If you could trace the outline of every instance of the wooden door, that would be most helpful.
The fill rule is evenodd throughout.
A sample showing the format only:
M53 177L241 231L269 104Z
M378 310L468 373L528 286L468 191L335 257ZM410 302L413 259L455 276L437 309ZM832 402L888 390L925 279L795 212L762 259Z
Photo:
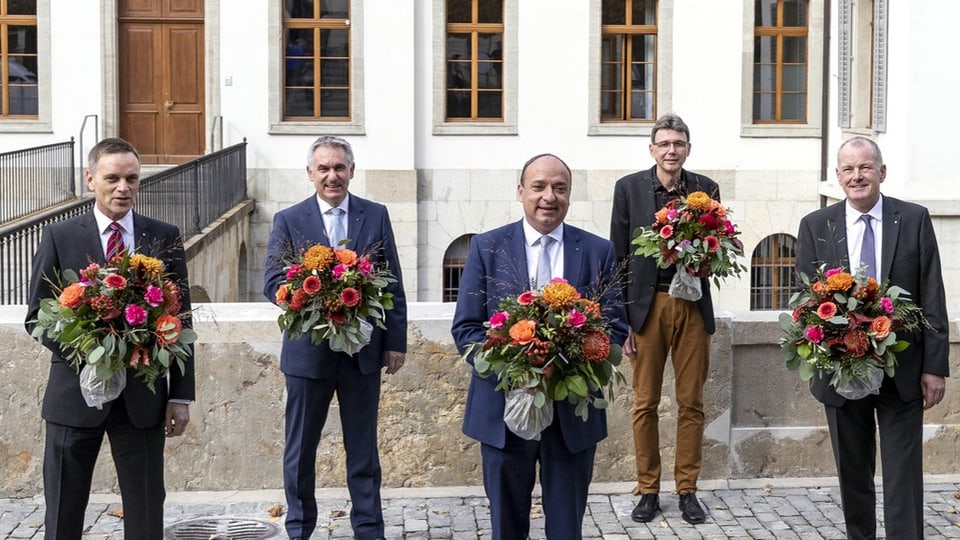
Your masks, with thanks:
M121 0L118 4L118 30L119 134L138 148L143 163L182 163L203 154L205 138L204 97L204 47L203 0Z

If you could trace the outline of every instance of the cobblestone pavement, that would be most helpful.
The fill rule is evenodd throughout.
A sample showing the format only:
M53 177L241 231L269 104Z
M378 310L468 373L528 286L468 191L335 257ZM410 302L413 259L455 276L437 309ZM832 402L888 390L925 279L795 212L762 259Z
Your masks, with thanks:
M664 513L648 524L633 523L629 515L638 498L629 494L631 484L594 484L582 530L585 539L711 539L734 538L759 539L841 539L845 537L835 479L772 479L757 481L702 482L699 495L709 517L704 525L691 526L681 519L676 496L665 489L660 498ZM419 488L384 489L383 498L386 537L394 539L455 539L490 538L488 508L481 487ZM275 527L276 536L259 536L285 540L281 517L271 517L269 512L283 502L282 490L226 492L181 492L168 494L165 519L170 533L173 527L205 517L210 526L227 523L253 524L256 530L268 532ZM925 538L960 539L960 477L927 478L925 486ZM0 539L43 539L43 498L39 496L25 499L0 499ZM318 490L321 520L312 540L353 538L349 522L349 499L344 489ZM88 507L84 539L123 539L120 498L115 495L94 495ZM543 513L537 497L532 512L531 539L545 538ZM216 540L251 538L231 529L223 529L192 538ZM878 532L883 536L882 511L877 512L881 522Z

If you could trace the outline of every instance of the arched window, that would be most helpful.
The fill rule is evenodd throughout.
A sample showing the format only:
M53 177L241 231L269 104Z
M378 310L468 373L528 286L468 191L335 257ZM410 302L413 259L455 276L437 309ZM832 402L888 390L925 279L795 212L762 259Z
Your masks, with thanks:
M751 262L751 310L784 310L788 309L789 300L796 287L796 275L795 271L796 253L796 240L793 236L786 234L774 234L763 239L753 251Z
M442 302L456 302L458 294L461 274L462 274L470 244L473 234L468 234L460 237L450 244L444 255L443 264L443 283Z

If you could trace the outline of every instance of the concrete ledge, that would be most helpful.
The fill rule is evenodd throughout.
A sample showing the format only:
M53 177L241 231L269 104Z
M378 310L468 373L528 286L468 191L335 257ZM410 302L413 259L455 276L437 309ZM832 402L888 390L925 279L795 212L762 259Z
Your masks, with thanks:
M179 492L245 492L282 489L284 382L277 365L282 339L275 322L280 310L268 303L199 304L196 312L198 400L191 408L191 421L186 436L167 441L167 485L172 497ZM780 334L776 312L720 312L712 342L711 367L705 395L707 423L701 485L705 489L769 483L780 486L790 482L834 482L835 471L822 409L796 375L784 369L777 345ZM461 486L481 486L479 445L459 432L471 369L458 357L449 334L453 304L415 303L409 305L409 348L407 365L396 375L383 377L379 441L386 489L450 488L461 494ZM43 424L39 414L50 354L28 336L23 328L24 306L0 306L0 340L5 346L5 362L0 363L0 447L0 497L30 497L41 491ZM617 388L608 414L609 436L598 448L593 488L629 492L635 475L630 413L632 394L630 387ZM925 468L930 475L956 473L956 449L960 432L960 385L949 378L946 401L925 414ZM340 426L342 412L335 402L324 431L317 468L318 488L338 490L345 485L345 467ZM666 376L660 412L664 491L671 487L676 419L671 375ZM94 492L118 492L113 466L106 443L94 479ZM957 338L951 338L951 366L958 373ZM629 381L631 365L621 366Z

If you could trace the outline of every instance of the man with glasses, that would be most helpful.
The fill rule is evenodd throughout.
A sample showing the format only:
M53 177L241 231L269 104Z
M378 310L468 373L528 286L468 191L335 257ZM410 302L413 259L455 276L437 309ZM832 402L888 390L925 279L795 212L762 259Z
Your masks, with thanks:
M708 279L701 278L703 296L695 302L672 297L667 293L677 268L659 268L654 258L635 255L631 242L634 229L655 223L655 213L670 201L700 190L716 200L720 198L718 185L709 178L683 169L683 165L690 152L689 128L678 115L668 114L658 119L652 129L649 151L656 164L649 169L625 176L616 183L612 211L610 237L619 261L628 260L628 271L622 282L631 332L622 351L632 359L634 400L632 417L638 482L632 493L642 496L632 512L633 521L650 522L660 509L659 495L661 471L658 414L665 365L668 354L672 359L678 410L674 477L682 518L692 524L704 523L706 515L695 494L702 461L702 444L704 425L703 387L708 373L710 335L716 330Z

